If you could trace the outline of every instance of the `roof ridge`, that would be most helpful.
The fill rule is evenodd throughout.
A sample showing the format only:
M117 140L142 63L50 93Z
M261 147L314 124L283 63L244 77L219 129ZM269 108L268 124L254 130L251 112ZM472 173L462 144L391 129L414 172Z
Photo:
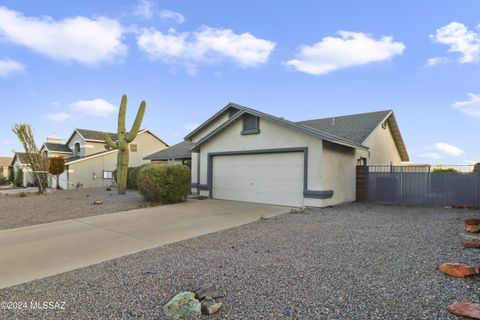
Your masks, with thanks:
M393 112L393 110L391 109L386 109L384 110L374 111L366 112L351 114L337 116L333 116L321 118L308 119L304 120L296 121L294 122L297 123L311 121L325 120L335 118L341 118L355 116L365 115L378 113L387 112Z

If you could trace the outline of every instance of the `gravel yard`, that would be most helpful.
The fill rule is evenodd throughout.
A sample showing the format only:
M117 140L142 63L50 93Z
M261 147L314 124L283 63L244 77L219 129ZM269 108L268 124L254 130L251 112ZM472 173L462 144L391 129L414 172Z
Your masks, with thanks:
M478 211L355 204L330 208L320 209L310 214L287 214L224 231L142 252L71 272L6 289L0 291L0 301L66 301L66 311L27 310L14 312L0 310L0 318L10 319L35 318L61 318L76 319L99 318L164 318L163 307L177 292L194 289L204 283L212 282L225 294L223 311L208 319L456 319L447 312L448 304L461 300L480 301L479 278L457 279L447 277L437 270L438 265L444 262L480 263L479 251L461 249L459 243L461 238L464 218L479 216Z
M12 195L6 195L0 194L0 230L69 219L123 211L135 209L148 204L138 192L134 191L127 191L127 195L118 195L115 190L108 191L104 188L87 188L83 189L56 191L45 196L41 196L37 194L29 194L25 197L21 198L18 194ZM93 202L96 198L103 201L103 205L94 205Z

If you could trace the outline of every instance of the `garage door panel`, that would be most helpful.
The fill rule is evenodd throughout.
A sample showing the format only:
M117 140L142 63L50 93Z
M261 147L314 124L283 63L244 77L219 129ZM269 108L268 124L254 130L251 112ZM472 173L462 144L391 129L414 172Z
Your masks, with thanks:
M303 206L303 153L282 153L280 154L267 154L223 156L213 158L213 197L219 199L243 201L276 204L292 206Z

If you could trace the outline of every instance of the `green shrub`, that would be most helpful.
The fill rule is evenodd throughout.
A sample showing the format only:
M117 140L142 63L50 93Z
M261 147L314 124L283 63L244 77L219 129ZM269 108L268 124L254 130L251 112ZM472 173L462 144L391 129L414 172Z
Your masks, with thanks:
M6 185L8 181L7 180L3 175L3 174L0 173L0 185Z
M23 198L27 196L27 193L25 192L21 192L17 195L21 198Z
M18 169L16 175L15 180L15 184L17 187L21 187L23 183L23 171L22 169Z
M175 203L185 201L190 191L191 184L190 173L190 169L186 166L179 164L170 164L162 163L160 164L150 164L143 167L139 172L137 176L137 181L139 192L149 201L159 201L162 203Z
M10 183L14 183L14 172L13 168L9 168L8 177L8 182Z
M431 170L433 171L431 172L446 172L455 173L459 173L459 170L458 170L454 168L435 168Z
M138 186L137 181L138 174L142 168L143 168L146 166L145 164L137 167L130 167L128 170L127 184L127 188L131 189L138 190Z

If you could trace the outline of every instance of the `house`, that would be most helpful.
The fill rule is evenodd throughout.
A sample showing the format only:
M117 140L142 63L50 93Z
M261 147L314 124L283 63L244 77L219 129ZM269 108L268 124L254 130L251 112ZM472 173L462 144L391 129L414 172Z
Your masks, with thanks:
M212 198L292 206L309 206L320 207L348 202L355 200L355 172L357 164L397 164L403 161L408 161L409 157L393 112L389 110L330 118L293 122L233 103L230 103L185 137L184 150L177 148L170 158L175 159L178 154L185 154L187 147L191 153L192 183L192 193L208 196ZM157 156L166 154L168 149L148 157L152 161L160 160Z
M49 158L63 156L66 161L66 170L60 177L60 186L64 189L69 189L79 187L101 187L113 184L113 172L116 168L118 150L109 148L104 139L102 131L82 129L76 128L66 142L61 138L55 136L46 138L48 139L42 146L40 150ZM165 149L168 145L150 131L145 129L139 131L137 137L129 145L129 166L139 166L150 161L142 159L155 151ZM51 176L49 180L49 187L56 188L56 178ZM18 164L23 163L21 153L16 153L16 160ZM118 140L117 134L113 133L108 133L113 140Z
M19 152L15 152L12 160L10 166L11 166L14 173L14 176L16 179L19 169L21 169L23 173L23 180L21 184L22 187L32 186L35 184L35 180L33 176L31 167L26 153Z
M12 158L10 157L0 157L0 176L7 178L9 177L9 170L12 160Z

